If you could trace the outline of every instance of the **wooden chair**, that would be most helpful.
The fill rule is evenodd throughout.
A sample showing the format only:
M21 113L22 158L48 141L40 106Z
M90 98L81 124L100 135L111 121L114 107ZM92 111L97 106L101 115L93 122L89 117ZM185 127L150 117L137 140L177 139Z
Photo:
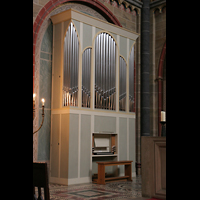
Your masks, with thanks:
M43 200L41 193L41 188L44 188L44 196L45 200L50 200L49 190L48 175L47 167L47 163L39 163L33 162L33 200ZM35 192L35 187L38 187L38 198L36 197Z

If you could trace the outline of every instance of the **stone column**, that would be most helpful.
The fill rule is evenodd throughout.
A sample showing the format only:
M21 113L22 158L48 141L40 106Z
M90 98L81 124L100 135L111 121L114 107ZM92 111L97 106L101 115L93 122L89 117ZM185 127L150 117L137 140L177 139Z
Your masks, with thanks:
M143 5L141 15L141 136L150 136L150 87L149 73L150 65L150 41L149 43L150 37L150 0L143 0Z

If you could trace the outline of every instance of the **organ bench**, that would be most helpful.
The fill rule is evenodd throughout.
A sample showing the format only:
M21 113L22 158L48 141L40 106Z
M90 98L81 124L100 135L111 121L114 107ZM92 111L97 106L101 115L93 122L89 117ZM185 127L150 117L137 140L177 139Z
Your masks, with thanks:
M131 165L133 161L109 161L105 162L96 162L98 165L98 179L93 179L93 183L102 184L106 184L106 181L114 181L125 179L129 181L132 181L132 165ZM115 177L113 177L105 178L105 166L115 166L118 165L124 165L125 167L125 176Z

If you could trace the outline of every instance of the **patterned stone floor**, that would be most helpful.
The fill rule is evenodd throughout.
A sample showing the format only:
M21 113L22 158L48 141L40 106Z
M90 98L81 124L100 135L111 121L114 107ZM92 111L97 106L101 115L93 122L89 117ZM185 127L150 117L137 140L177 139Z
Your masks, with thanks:
M108 199L112 200L119 199L127 199L144 200L147 198L142 198L141 191L141 176L136 176L138 177L133 177L133 181L132 182L128 181L123 181L116 182L106 183L106 185L92 184L94 183L80 184L67 186L54 184L50 184L49 188L50 192L50 198L51 200L70 199L83 200L87 199L92 200L97 200Z
M141 176L136 176L138 177L134 177L132 182L128 181L123 181L107 183L106 185L93 184L91 183L75 185L66 186L60 185L50 184L50 198L51 200L62 199L74 199L83 200L87 199L94 200L108 199L112 200L117 199L133 199L137 200L138 199L145 200L145 198L142 198L141 191Z

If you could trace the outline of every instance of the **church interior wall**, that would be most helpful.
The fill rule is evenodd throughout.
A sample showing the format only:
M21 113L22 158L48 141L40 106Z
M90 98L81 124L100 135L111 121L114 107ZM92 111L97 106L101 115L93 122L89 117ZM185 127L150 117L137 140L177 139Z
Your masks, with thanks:
M50 13L41 26L36 44L35 57L36 58L35 65L35 74L34 90L38 94L37 101L42 98L45 98L45 120L42 128L38 133L34 135L34 152L33 161L43 161L47 162L49 167L50 158L50 154L57 159L56 153L58 149L50 153L50 149L51 141L50 134L53 121L52 120L52 116L56 121L56 123L60 123L60 121L68 119L70 123L75 125L70 127L69 132L69 138L74 142L66 141L67 145L69 142L69 152L66 150L66 154L69 153L69 159L70 160L63 160L59 167L58 163L56 163L51 168L60 168L58 173L53 172L56 177L60 173L60 177L71 179L71 183L73 183L77 177L82 178L83 181L90 178L92 172L88 172L88 167L92 168L95 172L95 163L91 162L91 157L90 155L91 149L86 141L90 141L90 136L87 132L91 132L91 127L95 131L105 130L104 127L108 130L116 132L119 131L119 136L123 139L119 141L119 152L121 152L119 155L120 160L125 159L132 159L134 164L136 160L135 155L135 145L131 145L135 142L135 115L131 116L116 117L114 113L110 116L106 116L82 113L80 114L75 113L65 114L67 113L59 114L52 114L51 109L51 103L52 80L51 75L52 71L53 43L53 25L49 19L52 13ZM85 40L83 40L82 50L88 46L92 46L92 42L90 39L92 27L86 24L83 24L83 35ZM127 50L127 46L130 48L134 41L130 39L128 43L123 41L124 37L120 36L120 41L125 47L120 49L120 54L124 55L128 59L129 50ZM37 127L41 120L41 103L35 107L40 112L36 113L36 118L34 121L34 127ZM80 6L77 4L66 5L60 6L57 10L54 10L54 14L70 8ZM132 26L124 23L124 26L130 30L136 30L136 25ZM39 6L34 6L34 15L33 20L36 18ZM77 28L78 32L80 32L80 22L74 20L74 23ZM55 131L67 129L65 125L60 127L57 127ZM135 165L133 164L132 169L134 175L135 173ZM96 27L96 32L103 30ZM123 173L123 167L120 168L120 173ZM111 33L116 39L117 34ZM60 157L65 157L65 155L61 153ZM68 174L64 169L68 168ZM74 147L78 144L79 149ZM130 15L128 12L124 17ZM126 12L123 9L121 13ZM131 17L125 20L131 20ZM125 144L127 148L123 148ZM74 143L76 140L77 144ZM116 9L120 9L115 7L114 7ZM81 126L76 126L78 124ZM104 2L105 6L106 2ZM62 148L64 148L63 144Z
M77 114L75 110L74 113L65 113L52 115L51 107L52 77L49 75L52 73L53 41L53 25L50 19L52 15L59 13L72 8L102 20L107 21L100 13L88 6L74 2L51 0L33 0L33 25L34 29L39 23L39 30L36 34L37 40L33 43L33 47L34 91L37 94L36 99L36 109L35 118L33 122L33 128L35 131L42 121L41 112L42 112L40 99L45 97L45 118L43 128L37 133L33 135L33 161L46 161L50 169L50 156L53 154L50 152L51 144L51 129L53 116L58 120L70 122L70 119L76 119L81 131L75 134L78 143L80 147L75 156L79 160L77 169L68 169L68 164L69 160L63 158L69 153L67 149L60 155L62 160L59 166L57 162L54 167L59 167L60 176L64 178L68 178L68 171L72 170L71 183L75 182L78 176L84 182L89 181L91 174L87 169L91 169L96 170L95 162L87 162L92 158L84 152L90 152L91 150L87 142L91 138L87 133L92 131L93 129L97 130L102 127L96 127L94 121L97 117L99 119L103 116L85 113ZM150 94L150 132L151 136L155 136L159 135L158 124L158 67L162 50L166 40L166 5L165 1L151 1L150 6ZM120 144L119 148L119 157L132 159L137 163L141 163L140 157L141 141L140 132L141 126L140 103L140 55L141 37L139 37L135 44L135 55L136 71L134 75L135 83L136 102L135 109L135 116L131 118L123 116L110 116L116 124L112 127L120 132L118 138L121 144L128 144L126 151ZM133 6L122 0L97 0L107 7L119 21L123 28L140 33L141 27L141 6ZM82 51L86 48L93 45L90 39L91 33L91 26L87 24L83 24L83 40L81 49ZM61 127L57 127L57 131L61 128L61 136L66 137L62 131L71 133L62 122ZM42 18L42 14L47 11L48 5L53 5L53 9ZM80 28L79 21L73 20L78 32ZM124 56L127 46L120 49L120 54ZM122 133L121 125L125 126L126 123L127 126ZM135 163L133 162L132 170L135 172ZM102 31L102 29L96 28L96 33ZM60 148L62 148L70 142L66 139L66 143ZM132 42L130 39L128 47L131 47ZM70 163L74 162L71 154ZM121 166L120 168L120 173L124 171ZM124 39L120 36L119 42ZM116 38L117 34L111 33ZM133 129L135 134L130 134ZM132 146L132 141L137 144ZM136 4L139 1L132 1ZM99 161L95 157L94 161ZM38 16L40 17L38 21Z
M162 51L165 43L166 41L166 4L164 3L158 6L152 7L151 6L150 13L150 64L150 91L151 95L150 102L151 107L150 116L150 122L151 120L150 127L150 132L151 136L158 136L159 134L159 125L158 127L159 122L159 118L158 113L159 115L158 104L158 69Z
M43 125L43 129L40 130L40 132L38 140L40 141L38 144L38 160L40 161L45 160L49 160L50 158L49 152L50 146L50 139L51 119L51 96L52 66L52 45L53 31L53 27L52 23L49 23L49 25L46 30L42 41L40 55L40 76L39 83L40 87L39 88L39 99L44 98L45 98L45 120ZM42 118L41 114L42 110L40 108L39 117L39 125L41 122ZM39 108L43 107L41 102L39 102L39 103Z

